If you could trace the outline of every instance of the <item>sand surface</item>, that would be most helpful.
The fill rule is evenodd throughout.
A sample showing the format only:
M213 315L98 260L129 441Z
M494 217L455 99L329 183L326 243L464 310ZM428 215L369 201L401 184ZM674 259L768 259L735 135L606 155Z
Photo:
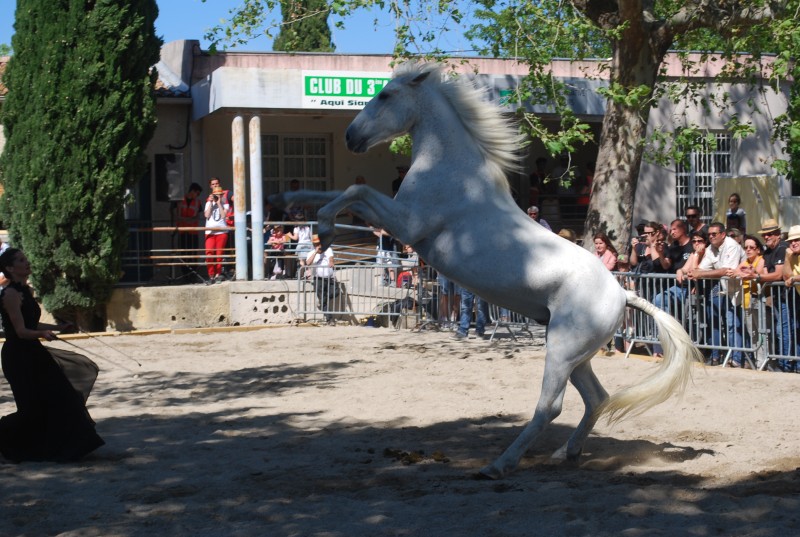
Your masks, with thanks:
M124 336L72 340L103 368L88 405L107 444L79 464L0 463L0 536L348 536L693 535L781 536L800 535L800 375L697 367L685 395L611 427L603 421L594 430L578 463L554 464L548 456L567 439L584 409L574 388L568 388L562 414L529 453L515 473L502 481L478 481L472 475L502 452L532 415L542 378L545 351L538 340L453 341L447 333L352 327L302 327L236 331ZM657 365L644 359L599 355L593 361L595 371L610 393L643 377ZM0 414L11 413L15 404L4 380L0 384Z

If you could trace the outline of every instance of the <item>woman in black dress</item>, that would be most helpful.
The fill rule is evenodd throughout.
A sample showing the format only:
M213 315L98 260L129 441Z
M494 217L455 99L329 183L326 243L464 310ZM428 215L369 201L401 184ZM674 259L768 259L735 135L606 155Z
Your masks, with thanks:
M71 383L58 361L39 340L43 338L49 342L57 338L52 330L63 330L67 325L52 325L39 322L41 310L26 282L30 274L30 264L21 250L10 248L0 256L0 269L11 282L0 294L0 312L6 339L1 352L3 372L11 388L18 412L0 418L0 452L5 458L14 462L27 461L70 461L79 459L105 443L95 432L94 423L85 407L88 390L82 395Z

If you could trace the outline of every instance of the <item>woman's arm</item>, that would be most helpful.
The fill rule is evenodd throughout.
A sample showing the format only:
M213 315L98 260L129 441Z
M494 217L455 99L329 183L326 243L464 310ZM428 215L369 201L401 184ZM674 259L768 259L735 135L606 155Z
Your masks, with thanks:
M602 257L602 261L608 270L612 271L615 270L617 264L617 260L613 253L609 250L607 250Z
M693 272L698 268L700 260L700 256L695 252L693 252L682 268L677 271L676 273L678 280L681 284L684 278L693 279Z
M52 341L56 339L56 335L50 329L44 328L52 325L40 324L37 330L28 329L25 325L21 309L22 297L19 292L14 289L8 288L3 295L3 307L8 314L12 325L18 337L25 339L36 339L43 338L48 341Z

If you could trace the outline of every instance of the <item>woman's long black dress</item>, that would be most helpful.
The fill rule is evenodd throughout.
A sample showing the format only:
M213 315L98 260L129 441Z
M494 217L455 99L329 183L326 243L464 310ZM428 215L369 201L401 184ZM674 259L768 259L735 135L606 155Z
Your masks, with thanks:
M17 335L7 313L3 308L0 293L0 312L6 339L1 352L3 372L11 388L17 407L17 412L0 418L0 452L5 458L15 462L26 461L56 461L61 462L79 459L105 443L97 434L94 422L86 409L84 396L75 389L46 347L38 340L21 339ZM21 308L25 326L30 329L37 329L41 311L28 286L17 283L9 284L22 295Z

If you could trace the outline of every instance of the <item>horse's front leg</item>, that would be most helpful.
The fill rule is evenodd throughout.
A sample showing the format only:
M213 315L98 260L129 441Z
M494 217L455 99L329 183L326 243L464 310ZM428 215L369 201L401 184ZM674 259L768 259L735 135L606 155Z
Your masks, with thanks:
M347 209L373 226L384 229L404 243L413 244L420 238L410 224L411 211L404 205L366 185L352 185L318 211L318 232L323 248L327 248L333 241L335 234L335 219L340 212Z

